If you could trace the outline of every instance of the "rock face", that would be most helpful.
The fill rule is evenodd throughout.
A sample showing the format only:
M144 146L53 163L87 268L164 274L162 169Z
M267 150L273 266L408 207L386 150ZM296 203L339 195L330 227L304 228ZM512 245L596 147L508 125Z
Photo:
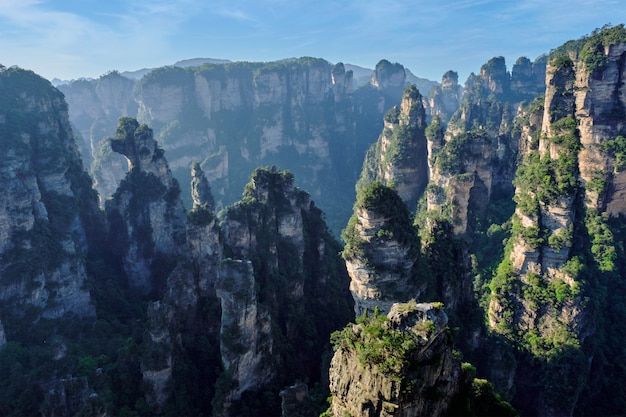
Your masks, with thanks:
M448 319L442 310L431 304L418 304L413 301L405 304L394 304L387 316L376 316L367 322L349 326L343 330L336 343L330 371L330 388L332 396L332 415L337 416L441 416L445 414L458 393L461 382L461 365L452 353L452 343L445 329ZM372 328L379 328L381 333L403 345L404 349L393 348L389 350L372 332ZM373 349L371 357L365 354ZM359 351L354 347L359 344Z
M257 389L269 383L276 375L278 369L274 348L272 329L272 320L267 308L260 304L256 293L254 272L251 261L235 260L226 260L221 264L220 274L216 285L217 295L221 302L220 352L225 372L232 380L237 382L236 387L224 399L224 407L229 407L232 401L239 400L244 392Z
M83 153L103 202L113 194L127 171L124 162L102 138L113 136L119 117L131 116L150 126L160 147L168 152L170 168L181 185L183 198L188 207L189 166L197 160L211 184L218 209L237 200L250 172L258 166L280 166L294 173L301 187L308 190L327 214L331 229L338 233L350 216L354 185L358 177L365 152L378 136L385 111L399 103L403 90L410 80L423 91L428 91L435 82L414 77L400 65L381 60L369 84L353 91L353 73L341 63L332 64L320 59L302 58L269 63L221 63L182 68L177 66L155 69L138 81L131 81L114 72L92 81L78 81L62 86L70 106L70 117L84 138Z
M180 251L185 241L185 213L180 196L180 188L170 172L163 150L159 148L153 137L152 130L145 125L140 125L135 119L121 118L115 139L111 141L111 147L115 151L127 157L129 168L128 175L106 207L109 223L125 231L117 235L117 239L125 244L120 246L120 256L131 285L147 293L160 290L158 279L164 280L168 272L167 267Z
M45 80L28 71L14 68L0 70L0 137L3 147L0 163L1 202L0 209L0 299L2 306L0 313L8 333L16 331L20 326L15 320L28 315L31 322L42 318L58 318L68 314L92 318L96 314L89 292L85 288L87 276L84 258L88 248L88 233L92 233L87 219L98 216L93 205L95 196L90 190L91 182L84 171L68 118L67 107L62 95Z
M170 169L183 186L183 197L187 200L189 168L192 161L198 161L212 185L217 208L235 202L251 171L259 166L279 164L293 172L304 186L326 207L332 208L343 199L344 211L349 207L349 196L335 190L351 189L356 174L353 169L361 161L355 157L356 141L352 99L352 72L345 69L342 63L332 65L321 59L298 59L269 64L251 63L208 64L197 67L168 67L154 70L124 92L133 91L134 117L153 128L155 137L161 148L168 152ZM94 154L93 175L104 200L116 189L115 182L123 178L124 169L106 147L95 141L92 147ZM82 105L80 92L89 90L93 101L85 109L95 108L108 115L126 116L133 108L123 102L117 111L108 111L101 86L109 78L123 78L119 74L103 77L89 87L69 85L66 89L72 107ZM96 127L105 126L95 112L90 119ZM75 110L76 124L82 120L82 112ZM110 137L114 128L108 124Z
M515 110L521 101L534 98L541 90L543 84L537 80L538 74L545 74L545 68L540 60L533 64L526 58L518 59L512 75L507 72L504 58L497 56L484 65L478 75L471 74L465 84L464 96L459 108L451 117L447 126L443 125L445 118L440 115L433 119L433 124L427 131L430 168L429 176L431 180L429 190L426 195L428 210L440 212L452 221L455 234L464 234L476 219L484 216L494 194L512 194L511 184L516 170L515 160L518 150L518 139L513 133Z
M395 88L404 88L406 81L406 73L404 67L398 63L391 64L388 60L381 60L377 65L370 81L370 84L378 88L382 89L390 87Z
M193 204L192 210L196 210L203 208L212 211L214 210L214 202L209 182L206 178L202 169L198 163L193 163L191 169L191 174L192 178L191 183L191 192Z
M2 322L0 322L0 348L4 345L5 345L7 341L5 332L4 327L2 324Z
M226 260L222 264L216 288L222 305L221 340L224 371L223 377L234 383L233 388L221 393L224 398L217 410L220 414L229 415L244 392L257 393L265 383L291 384L295 379L312 374L319 368L325 337L352 317L352 304L347 290L348 278L341 261L336 256L340 249L323 224L321 214L308 195L294 186L292 174L274 169L256 169L244 192L243 199L220 213L220 223L224 239ZM302 346L302 340L311 340L311 345ZM302 327L303 322L307 323L308 330ZM278 375L277 369L286 370Z
M174 398L187 395L192 402L194 394L176 382L184 378L177 369L194 366L203 375L207 385L212 386L217 378L220 351L227 350L220 341L220 315L219 301L217 297L218 279L223 252L217 220L210 203L212 199L207 182L199 166L194 165L191 188L196 204L187 215L185 242L168 256L175 254L180 257L172 272L167 275L161 299L150 303L148 310L148 336L144 341L147 354L141 364L142 378L146 387L145 394L147 402L155 411L161 412ZM199 363L193 352L197 355L197 346L203 346L203 361Z
M408 209L395 191L379 182L373 182L364 186L358 195L354 213L343 235L346 245L343 254L351 280L350 287L355 303L355 312L357 317L366 312L374 312L377 308L384 313L388 312L394 302L405 301L414 298L421 299L429 289L427 277L421 276L419 258L420 252L418 235L411 223Z
M280 394L282 401L281 407L282 411L282 417L314 417L318 414L315 413L309 393L307 385L303 383L298 383L280 392Z
M376 143L371 147L366 156L361 177L357 186L357 190L367 183L373 181L379 181L386 184L393 184L399 195L409 207L416 207L417 201L423 193L428 181L428 166L425 130L426 124L426 118L421 95L415 86L409 86L404 91L400 107L396 106L386 113L383 132Z
M489 307L489 327L531 352L535 362L531 365L522 359L515 377L521 403L541 415L572 415L588 380L590 365L598 354L589 339L599 331L600 323L594 319L599 313L593 307L594 294L604 293L603 285L611 286L611 279L600 285L587 274L611 274L615 267L611 257L614 250L608 217L623 214L621 206L620 168L616 151L620 133L624 130L623 87L625 43L613 43L619 38L626 39L622 26L597 33L575 48L568 44L552 53L547 67L545 99L526 120L522 145L525 154L515 181L517 207L512 222L512 236L504 259L492 284L492 294ZM550 392L539 392L528 386L529 375L545 384L552 384ZM560 381L556 382L555 369L561 369ZM582 259L588 259L583 269Z
M462 86L458 84L458 74L454 71L448 71L442 76L441 86L436 86L431 89L428 95L429 112L431 117L438 116L442 122L446 123L457 110L460 104L462 93Z
M69 104L69 116L76 133L78 145L85 165L89 170L101 198L101 207L108 197L112 196L128 170L124 158L118 154L111 151L108 138L114 135L118 122L118 117L136 117L138 108L133 96L133 90L136 82L113 71L93 81L80 80L58 86Z
M111 136L116 129L119 117L131 117L136 116L138 107L133 98L133 89L135 82L113 71L93 81L81 80L66 84L62 84L58 88L65 96L66 101L71 104L69 108L69 118L83 141L79 145L84 162L88 167L92 162L100 141Z
M191 188L195 204L188 214L184 210L177 181L173 178L163 151L154 140L151 129L130 118L121 118L115 138L111 140L111 148L128 159L129 172L111 200L107 201L106 209L110 227L110 241L115 242L113 249L119 257L129 286L148 300L147 317L140 369L146 403L154 413L162 413L175 397L187 398L191 402L196 402L187 388L176 383L186 376L181 370L191 367L204 376L210 386L214 386L219 366L219 301L216 295L216 285L222 252L217 221L212 205L212 198L207 181L198 165L194 165ZM211 358L213 362L201 363L193 356L199 346L203 346L203 358Z

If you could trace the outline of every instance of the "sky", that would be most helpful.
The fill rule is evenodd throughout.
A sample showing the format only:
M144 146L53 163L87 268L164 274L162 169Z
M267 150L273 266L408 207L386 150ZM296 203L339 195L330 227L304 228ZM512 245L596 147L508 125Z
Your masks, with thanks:
M525 56L532 60L571 39L577 39L607 24L617 25L626 22L626 0L282 0L0 0L0 64L29 69L46 78L73 79L84 77L96 78L112 70L127 71L170 65L180 60L194 58L215 58L236 61L273 61L287 58L308 56L372 68L382 59L402 64L417 76L438 81L447 70L458 71L460 83L494 56L504 56L509 70L519 56Z

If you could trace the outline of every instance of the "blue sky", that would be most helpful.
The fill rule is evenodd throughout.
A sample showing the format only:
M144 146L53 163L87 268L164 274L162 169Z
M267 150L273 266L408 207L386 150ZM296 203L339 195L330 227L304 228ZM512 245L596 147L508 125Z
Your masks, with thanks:
M30 69L47 78L71 79L81 77L97 77L111 70L130 70L167 65L183 59L203 57L250 61L270 61L292 57L310 56L323 58L333 63L343 62L372 68L382 59L400 63L419 76L439 81L443 73L450 69L458 71L461 83L472 72L478 72L482 64L494 56L505 56L509 70L517 57L526 56L531 60L568 40L578 38L608 23L615 25L626 22L626 0L443 0L210 0L0 0L0 63Z

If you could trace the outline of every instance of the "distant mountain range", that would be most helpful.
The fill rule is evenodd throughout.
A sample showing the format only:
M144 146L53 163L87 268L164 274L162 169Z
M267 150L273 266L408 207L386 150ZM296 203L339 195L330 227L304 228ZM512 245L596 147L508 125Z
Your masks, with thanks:
M350 64L344 64L346 70L353 70L353 78L354 88L367 84L372 77L373 69ZM177 61L170 66L185 68L199 66L205 64L223 64L232 63L233 61L225 59L209 58L192 58ZM419 85L427 84L431 87L437 85L437 82L416 76L410 70L405 68L407 81L414 84ZM144 68L136 70L119 72L123 76L135 80L139 80L144 76L157 68ZM55 78L51 80L52 85L56 87L60 85L67 84L74 80L63 80ZM83 78L86 80L92 80L92 78ZM424 91L426 94L429 90Z

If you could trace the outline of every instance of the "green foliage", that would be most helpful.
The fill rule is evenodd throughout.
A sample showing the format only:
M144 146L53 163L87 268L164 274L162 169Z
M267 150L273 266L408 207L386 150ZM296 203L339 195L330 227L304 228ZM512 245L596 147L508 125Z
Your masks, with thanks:
M518 415L515 409L507 402L503 400L499 394L495 392L493 385L487 380L475 378L472 384L473 401L472 402L473 415L478 416L509 416L513 417Z
M129 140L133 138L136 132L139 127L139 122L135 118L129 117L120 117L118 121L118 125L116 129L115 138L117 140Z
M581 147L577 126L577 122L573 115L570 114L554 122L551 127L553 135L549 139L550 142L560 145L569 152L578 152Z
M517 215L514 215L512 218L511 235L514 236L523 238L525 243L531 248L535 249L541 246L545 243L546 239L545 234L546 234L545 230L540 227L537 222L529 226L523 226Z
M331 342L336 350L356 350L359 363L362 367L377 367L385 376L400 380L402 370L410 365L412 357L423 343L423 339L415 333L393 329L390 325L387 317L376 312L370 318L365 314L357 319L357 325L350 324L342 330L337 331L331 334ZM424 338L428 339L434 330L434 323L423 322L421 330Z
M464 382L460 388L460 392L457 398L451 405L445 415L448 417L460 416L465 417L493 416L514 417L518 416L517 411L496 392L492 383L484 379L476 378L476 367L470 363L464 362L461 367Z
M361 237L357 228L358 224L358 217L354 215L350 218L346 228L342 232L342 238L345 243L345 245L341 255L346 259L351 259L365 256L364 248L368 242Z
M559 251L564 248L568 248L572 246L573 240L573 225L570 225L570 227L566 229L560 229L556 231L549 236L547 241L548 245L554 249L554 250Z
M588 210L585 219L585 223L591 242L591 252L601 272L615 271L616 252L613 233L607 224L606 220L594 210Z
M616 26L606 25L601 28L595 29L590 35L584 36L577 40L572 40L557 48L551 51L548 59L554 62L563 63L567 60L571 61L568 54L572 53L577 56L585 63L588 70L591 74L602 71L608 62L605 53L605 48L622 42L626 42L626 30L623 24Z
M561 55L554 59L551 63L556 69L557 71L560 70L567 69L571 70L573 67L573 62L569 56L565 55Z
M419 250L419 241L416 229L413 225L413 220L411 214L405 204L394 189L379 182L371 182L359 191L354 208L355 213L350 219L346 228L342 233L342 238L345 243L343 257L347 259L358 256L366 256L364 249L367 242L360 237L358 229L358 219L356 214L358 210L366 210L371 211L385 218L385 223L377 233L377 238L384 240L394 239L402 245L410 245L414 251Z
M444 130L441 119L438 115L434 115L431 122L425 129L425 134L429 141L431 141L438 145L443 146L444 144Z
M546 155L542 157L538 151L531 151L524 159L518 168L514 182L519 192L524 193L529 191L533 193L540 202L547 204L556 202L559 198L572 196L578 190L578 176L577 153L572 151L565 151L560 153L558 158L553 159ZM530 213L534 212L534 203L529 201L523 200L523 209ZM523 199L529 197L520 197Z
M605 52L605 48L622 42L626 42L626 29L622 23L620 25L613 27L606 25L601 30L596 29L583 46L580 51L580 58L586 64L588 71L592 74L597 71L602 71L608 62Z
M399 197L396 191L391 188L379 182L373 182L363 189L357 196L356 208L364 209L374 211L379 214L386 217L394 217L404 215L408 215L408 210Z
M194 225L200 226L204 226L209 225L214 218L214 213L209 208L205 207L200 207L195 209L188 212L187 217L188 222Z
M383 132L376 143L372 144L368 150L363 164L360 177L356 185L357 194L368 183L374 181L384 181L380 177L381 171L389 172L394 169L401 169L405 167L421 169L426 169L425 159L421 165L420 157L426 153L425 122L425 113L422 103L422 96L414 85L408 85L403 92L403 100L411 100L411 108L407 110L409 117L401 114L400 107L396 105L385 113L384 120L386 124ZM413 204L416 202L412 201L407 204ZM397 178L400 182L403 178Z
M149 203L154 202L162 198L167 190L165 186L154 174L136 170L131 170L120 184L113 197L115 199L121 198L122 193L130 192L133 197L131 204L132 210L137 209L134 212L138 211L146 207Z
M626 139L623 135L619 135L614 139L608 140L600 144L600 149L604 152L615 158L614 163L614 168L616 172L620 172L626 168Z
M463 160L469 157L477 157L471 152L472 144L477 144L488 140L486 131L479 129L475 129L455 135L450 139L436 156L435 163L438 168L442 173L446 173L452 175L464 174Z
M384 117L384 121L390 124L394 124L394 125L399 123L400 109L398 105L394 106L385 113Z

